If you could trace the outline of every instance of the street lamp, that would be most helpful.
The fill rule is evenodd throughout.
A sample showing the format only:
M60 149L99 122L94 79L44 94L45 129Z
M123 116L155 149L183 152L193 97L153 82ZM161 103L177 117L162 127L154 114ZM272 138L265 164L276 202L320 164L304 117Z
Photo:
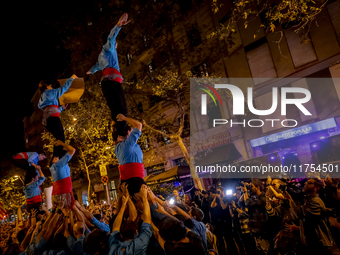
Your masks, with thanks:
M14 180L20 179L24 186L25 184L21 177L17 175L16 175L13 177L17 179Z

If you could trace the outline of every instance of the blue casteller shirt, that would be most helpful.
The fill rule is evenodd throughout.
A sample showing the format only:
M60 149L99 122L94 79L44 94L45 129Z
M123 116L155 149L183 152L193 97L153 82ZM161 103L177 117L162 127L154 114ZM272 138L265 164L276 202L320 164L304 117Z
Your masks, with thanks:
M70 250L72 255L84 255L88 254L84 252L83 248L83 244L85 237L86 236L82 236L77 239L77 240L72 236L68 236L67 239L67 245L69 249Z
M20 153L19 153L13 156L14 159L26 159L24 154L28 155L27 156L27 161L29 164L30 167L32 162L33 163L37 165L39 160L39 154L36 152L22 152Z
M70 177L70 168L67 164L72 157L69 153L66 153L66 154L49 168L52 177L52 181L55 182L59 180L61 180L65 178Z
M108 233L110 232L110 227L104 222L102 222L98 221L95 217L93 218L91 223L102 230Z
M46 177L38 177L40 178L36 181L27 185L23 188L26 200L34 197L35 196L41 195L41 192L39 186L44 182L45 178Z
M39 160L39 154L36 152L26 152L28 157L27 162L28 160L28 162L31 167L31 164L29 163L33 163L37 165Z
M119 143L115 146L114 152L119 162L119 165L123 165L129 163L143 163L143 153L140 147L137 143L138 140L142 132L135 128L134 128L130 134L127 139Z
M120 71L119 67L117 51L115 47L116 43L116 38L121 28L122 27L116 26L111 30L106 43L103 47L101 52L98 57L98 62L92 67L91 67L90 71L92 74L100 70L104 70L106 68L111 67L116 69L116 70Z
M74 79L73 78L69 78L61 87L55 89L47 90L44 91L41 96L38 103L38 108L43 110L46 106L55 105L59 105L58 99L68 90L72 83ZM59 107L59 110L62 111L63 109L63 107Z
M132 240L126 241L122 241L121 238L120 233L119 231L115 231L110 235L109 240L109 255L147 255L147 249L150 239L153 234L151 224L142 222L141 228L137 236Z

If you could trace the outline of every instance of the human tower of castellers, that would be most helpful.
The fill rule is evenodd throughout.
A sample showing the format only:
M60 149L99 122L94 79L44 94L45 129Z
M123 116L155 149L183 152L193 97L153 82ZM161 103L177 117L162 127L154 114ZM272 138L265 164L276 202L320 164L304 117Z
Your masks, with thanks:
M90 75L102 69L101 88L112 116L114 145L114 152L118 160L121 183L119 189L119 198L110 206L92 202L88 205L81 205L74 199L68 163L76 151L71 145L65 144L65 136L59 113L68 105L59 106L58 100L69 88L77 75L72 75L60 88L53 88L51 81L43 80L38 84L41 94L38 106L43 112L42 123L56 139L49 170L53 179L52 208L48 210L42 202L40 187L46 178L38 162L46 158L45 153L29 152L20 152L13 157L15 165L27 171L23 188L26 199L26 208L29 216L25 220L22 229L16 228L14 223L7 222L0 224L0 254L35 254L39 255L72 254L117 254L121 255L144 254L204 255L221 254L339 254L340 230L339 216L340 208L340 198L339 179L306 179L298 185L293 186L283 180L268 178L266 182L256 179L237 187L236 192L233 196L226 196L224 187L218 186L205 190L192 189L190 194L175 190L168 200L154 194L144 181L143 153L137 142L141 134L142 124L138 121L128 117L125 97L121 84L123 79L119 69L116 38L122 26L129 24L128 14L124 13L107 37L97 62L86 74Z

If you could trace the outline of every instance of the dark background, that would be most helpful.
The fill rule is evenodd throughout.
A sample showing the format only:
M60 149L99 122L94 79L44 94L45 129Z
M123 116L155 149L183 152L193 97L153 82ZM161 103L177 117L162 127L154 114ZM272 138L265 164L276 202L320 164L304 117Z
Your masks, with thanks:
M12 155L21 151L25 151L25 146L23 124L23 120L25 116L30 116L33 111L33 106L30 101L34 94L38 86L39 81L44 78L56 78L65 72L69 66L70 57L69 50L66 50L61 40L61 31L58 30L58 26L62 26L66 23L68 19L86 16L86 9L85 11L86 1L62 1L41 1L13 2L2 10L4 14L7 9L11 15L7 16L6 20L2 22L2 33L1 37L4 45L2 49L3 63L1 91L1 129L0 164L1 176L8 169Z

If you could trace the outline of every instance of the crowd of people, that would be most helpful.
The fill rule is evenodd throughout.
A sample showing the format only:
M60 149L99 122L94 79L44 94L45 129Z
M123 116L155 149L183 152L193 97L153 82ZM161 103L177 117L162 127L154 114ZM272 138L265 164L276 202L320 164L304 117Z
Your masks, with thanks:
M156 196L148 186L143 184L138 192L130 196L127 183L123 183L120 187L119 199L110 206L92 203L88 206L80 205L76 200L72 208L67 209L62 198L49 212L44 205L39 210L31 209L22 229L17 229L15 223L5 223L0 225L1 249L0 253L6 254L169 254L222 255L229 254L339 254L340 228L338 214L340 207L340 195L339 180L331 179L324 180L314 178L303 180L305 186L293 185L278 179L268 179L265 183L256 178L238 187L235 195L227 195L225 190L221 185L206 191L196 190L194 197L187 193L183 196L176 190L166 200L161 196Z

